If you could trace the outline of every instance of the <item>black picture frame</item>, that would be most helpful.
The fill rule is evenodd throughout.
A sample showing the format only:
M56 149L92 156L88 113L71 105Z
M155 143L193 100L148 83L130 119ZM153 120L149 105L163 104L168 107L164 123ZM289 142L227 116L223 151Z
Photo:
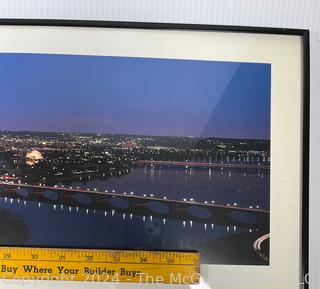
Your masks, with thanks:
M21 26L53 26L97 28L115 28L138 29L163 30L175 30L228 32L237 33L270 34L301 36L303 51L303 69L302 73L303 79L303 116L302 123L303 129L302 158L303 162L302 167L302 225L301 223L302 233L301 237L302 245L302 254L301 258L302 262L303 278L302 279L303 288L309 288L308 283L305 278L307 278L309 271L309 160L310 116L310 63L309 30L303 29L278 28L262 27L238 26L213 25L201 24L167 23L143 22L100 21L82 20L29 19L28 19L0 19L0 26L6 25Z

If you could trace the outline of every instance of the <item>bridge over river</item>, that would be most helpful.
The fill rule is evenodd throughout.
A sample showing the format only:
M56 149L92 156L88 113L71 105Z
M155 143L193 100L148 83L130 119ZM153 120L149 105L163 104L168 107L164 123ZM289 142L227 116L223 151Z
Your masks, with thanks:
M239 169L252 169L269 170L270 166L266 164L244 163L230 163L206 162L184 161L173 161L151 160L138 160L133 163L137 164L151 166L158 166L179 167L184 167L189 168L193 167L208 168L214 168Z
M131 193L121 193L113 191L112 192L70 187L22 184L11 182L0 182L0 196L12 202L15 200L25 203L29 201L43 203L52 204L54 209L58 207L68 207L69 210L78 210L82 208L86 210L100 210L113 216L115 212L123 213L124 217L130 218L133 215L139 215L143 217L152 219L154 216L162 218L163 222L170 218L192 223L193 221L203 223L205 227L208 226L221 225L234 228L241 227L262 232L269 232L269 211L256 208L246 208L233 205L222 205L204 202L177 200L165 198L142 196Z

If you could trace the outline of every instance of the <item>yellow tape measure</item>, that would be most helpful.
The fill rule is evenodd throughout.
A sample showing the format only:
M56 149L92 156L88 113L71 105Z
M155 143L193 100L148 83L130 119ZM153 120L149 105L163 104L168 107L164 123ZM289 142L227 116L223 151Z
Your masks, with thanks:
M0 279L42 280L77 281L102 282L126 282L147 283L186 284L197 284L199 281L199 268L200 258L198 253L188 252L148 251L110 250L65 249L37 248L5 247L0 247Z

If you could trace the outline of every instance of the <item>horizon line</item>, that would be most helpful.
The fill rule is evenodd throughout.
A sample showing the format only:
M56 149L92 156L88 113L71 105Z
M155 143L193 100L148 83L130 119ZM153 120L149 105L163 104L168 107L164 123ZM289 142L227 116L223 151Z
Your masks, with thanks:
M67 131L44 131L22 130L12 130L0 129L0 133L6 132L10 132L31 133L53 133L60 134L58 133L69 134L81 134L102 135L109 135L130 136L151 137L165 137L186 138L191 138L214 139L245 140L266 141L270 141L270 138L249 138L233 137L229 137L207 136L184 136L162 135L150 135L140 134L118 133L113 133L109 132L109 133L105 132L103 133L93 132L89 132Z

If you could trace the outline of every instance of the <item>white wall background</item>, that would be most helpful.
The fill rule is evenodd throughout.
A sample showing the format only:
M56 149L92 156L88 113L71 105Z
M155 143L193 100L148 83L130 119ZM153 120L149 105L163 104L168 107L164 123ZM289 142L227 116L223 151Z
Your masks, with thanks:
M320 121L320 0L195 0L53 0L0 0L0 18L35 18L68 19L106 20L123 21L137 21L195 23L230 25L300 28L310 29L311 35L311 163L310 186L310 259L311 289L320 288L320 241L320 230L317 222L320 218Z

